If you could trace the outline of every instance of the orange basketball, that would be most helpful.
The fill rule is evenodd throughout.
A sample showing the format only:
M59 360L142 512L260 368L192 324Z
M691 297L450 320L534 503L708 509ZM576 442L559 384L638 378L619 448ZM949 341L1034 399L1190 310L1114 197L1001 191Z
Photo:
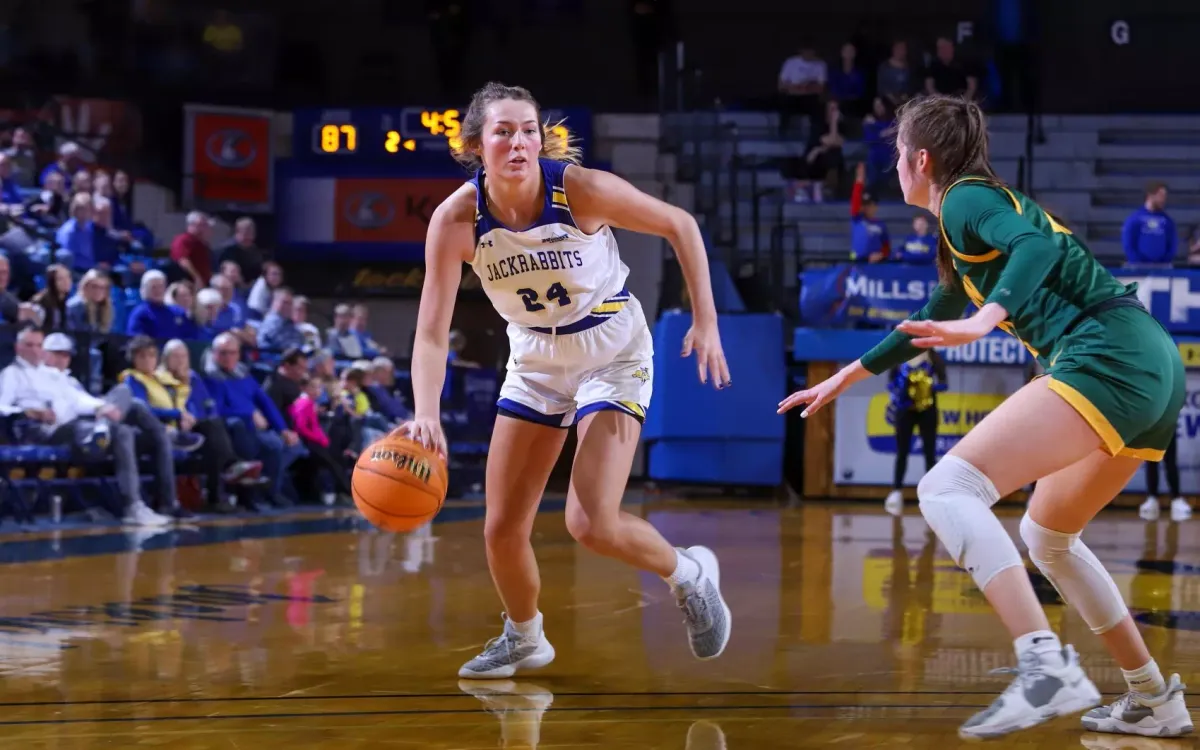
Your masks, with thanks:
M411 531L433 519L442 507L447 494L448 474L446 464L439 454L406 437L390 436L378 441L363 451L357 460L351 481L352 496L358 509L371 524L386 531L401 532Z

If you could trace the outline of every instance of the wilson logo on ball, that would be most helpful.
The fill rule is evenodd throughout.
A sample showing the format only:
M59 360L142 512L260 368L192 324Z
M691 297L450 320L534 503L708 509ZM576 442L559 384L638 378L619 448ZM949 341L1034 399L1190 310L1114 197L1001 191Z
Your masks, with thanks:
M427 483L431 477L432 468L427 460L419 460L412 455L384 448L378 448L371 451L370 462L384 461L392 464L399 470L406 470L422 481Z

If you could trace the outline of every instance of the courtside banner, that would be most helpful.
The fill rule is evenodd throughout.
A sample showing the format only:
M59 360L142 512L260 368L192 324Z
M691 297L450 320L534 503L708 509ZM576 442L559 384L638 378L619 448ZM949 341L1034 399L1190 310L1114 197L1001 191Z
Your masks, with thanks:
M926 303L937 282L935 267L885 263L875 264L839 264L826 268L803 271L800 275L800 310L804 325L811 327L835 327L859 323L894 324L907 318ZM1137 282L1139 299L1168 330L1177 334L1200 334L1200 268L1143 268L1127 266L1109 269L1123 283Z
M274 153L272 131L273 113L269 111L201 105L185 105L184 171L184 197L187 205L212 211L235 211L251 213L270 213L274 206Z

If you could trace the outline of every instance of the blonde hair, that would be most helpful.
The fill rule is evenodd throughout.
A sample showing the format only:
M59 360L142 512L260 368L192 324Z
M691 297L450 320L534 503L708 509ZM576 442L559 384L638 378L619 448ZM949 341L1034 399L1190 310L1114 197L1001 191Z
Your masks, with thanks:
M489 82L474 93L461 126L461 144L456 148L451 146L451 154L459 164L472 171L482 168L482 159L475 151L480 147L488 106L497 101L510 100L529 103L534 107L536 120L542 122L541 107L528 89L516 86L510 86L497 82ZM540 157L577 165L582 162L582 148L578 145L578 141L564 126L565 119L555 123L543 122L542 127Z
M98 333L109 333L112 328L114 317L114 309L110 293L99 303L91 301L84 292L86 287L97 282L107 283L111 287L111 281L106 273L98 269L92 268L84 274L79 283L80 296L84 301L85 309L89 323Z

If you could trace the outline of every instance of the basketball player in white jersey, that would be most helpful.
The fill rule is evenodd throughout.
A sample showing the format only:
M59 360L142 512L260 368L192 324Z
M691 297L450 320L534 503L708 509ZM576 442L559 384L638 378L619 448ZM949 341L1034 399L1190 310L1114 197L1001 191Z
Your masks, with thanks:
M403 429L424 445L447 451L438 409L446 372L449 329L464 262L471 264L495 308L508 323L511 351L487 462L485 540L490 571L505 609L504 631L458 672L464 678L508 678L519 671L547 666L555 657L538 608L540 577L530 538L537 507L571 425L578 424L578 442L565 513L568 532L588 549L661 576L673 591L684 617L693 654L702 659L719 657L729 640L731 617L720 592L718 560L707 547L674 548L647 521L619 509L652 391L652 337L639 303L624 289L628 270L620 258L612 226L662 236L674 246L693 302L694 322L684 341L683 356L696 352L700 380L724 388L731 382L721 345L703 241L696 222L688 213L645 194L614 174L578 167L578 150L547 134L537 103L526 89L490 83L475 94L463 122L459 162L476 170L475 177L444 201L432 215L426 243L426 275L422 290L412 362L415 416Z

